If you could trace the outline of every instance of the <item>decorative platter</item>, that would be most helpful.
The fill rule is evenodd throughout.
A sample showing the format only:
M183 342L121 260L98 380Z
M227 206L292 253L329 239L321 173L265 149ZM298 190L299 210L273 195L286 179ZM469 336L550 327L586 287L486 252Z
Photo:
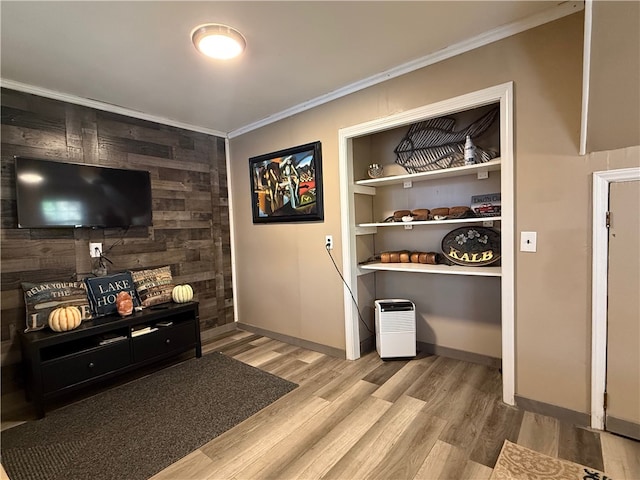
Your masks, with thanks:
M491 228L466 226L451 231L442 239L442 251L445 257L454 264L465 266L485 266L490 265L498 261L501 256L501 238L499 232Z

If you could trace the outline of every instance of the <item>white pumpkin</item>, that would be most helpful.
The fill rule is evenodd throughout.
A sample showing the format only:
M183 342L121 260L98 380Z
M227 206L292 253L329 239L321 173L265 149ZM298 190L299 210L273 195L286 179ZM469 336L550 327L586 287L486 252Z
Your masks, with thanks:
M177 285L173 288L172 293L172 298L175 303L183 303L190 302L193 298L193 291L192 287L188 284L182 285Z
M72 330L78 327L81 323L81 313L78 307L72 306L62 306L50 312L48 319L48 323L51 329L56 332L62 332Z

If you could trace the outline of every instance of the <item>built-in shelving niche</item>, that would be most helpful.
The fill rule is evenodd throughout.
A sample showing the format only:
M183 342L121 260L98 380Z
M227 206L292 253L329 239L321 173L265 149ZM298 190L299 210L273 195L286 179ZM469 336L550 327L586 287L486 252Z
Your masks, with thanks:
M340 130L340 154L344 258L343 265L346 278L357 302L357 309L349 293L345 292L345 322L348 358L359 358L361 343L370 335L362 323L363 319L373 331L373 301L380 298L408 298L416 303L418 341L484 357L502 358L504 402L513 404L513 175L512 85L505 84L385 118ZM412 124L434 118L447 117L456 119L456 131L462 128L494 106L499 106L499 119L477 142L480 147L497 149L500 156L486 163L470 166L460 166L410 174L395 162L394 150ZM453 229L468 225L492 226L502 234L502 258L500 263L485 267L408 264L384 264L366 261L383 251L400 250L441 252L442 238ZM408 225L384 222L395 210L470 205L471 195L494 193L502 194L502 212L499 217L417 222ZM378 163L384 167L384 178L368 179L367 170L370 163Z

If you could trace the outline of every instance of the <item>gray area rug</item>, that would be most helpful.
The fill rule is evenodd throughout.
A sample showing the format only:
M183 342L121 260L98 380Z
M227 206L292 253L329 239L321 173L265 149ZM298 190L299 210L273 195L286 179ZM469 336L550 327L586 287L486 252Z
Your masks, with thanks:
M147 479L294 389L297 385L218 353L209 353L198 359L192 359L49 413L43 419L26 423L1 433L2 462L11 480L36 479L57 480Z

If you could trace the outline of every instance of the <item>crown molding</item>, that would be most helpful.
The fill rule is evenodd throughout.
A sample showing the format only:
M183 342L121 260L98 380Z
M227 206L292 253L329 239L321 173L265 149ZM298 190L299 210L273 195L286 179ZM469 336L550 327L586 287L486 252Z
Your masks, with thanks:
M0 86L19 91L87 107L140 119L225 138L233 138L356 92L478 48L583 10L585 1L564 1L542 12L494 29L469 39L447 47L431 54L406 63L299 104L227 133L158 116L103 102L30 85L0 77Z
M493 29L464 41L452 45L426 56L403 64L383 72L338 89L267 117L258 121L229 132L228 137L233 138L302 112L364 89L475 49L506 38L583 10L585 1L572 1L570 2L562 2L544 11L515 22Z
M206 128L177 121L167 118L153 115L107 103L34 86L11 80L0 78L0 85L1 87L23 92L82 106L149 121L188 130L224 138L228 138L226 133Z

